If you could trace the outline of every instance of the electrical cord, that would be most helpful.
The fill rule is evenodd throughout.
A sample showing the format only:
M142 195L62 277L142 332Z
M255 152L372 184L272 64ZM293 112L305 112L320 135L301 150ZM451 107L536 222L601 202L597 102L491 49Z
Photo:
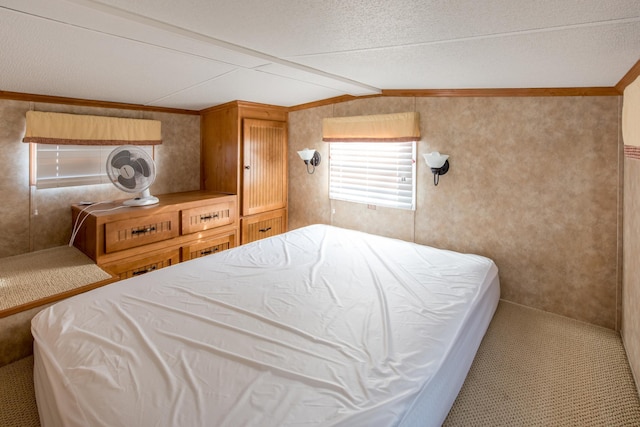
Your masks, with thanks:
M107 209L101 209L88 211L89 208L94 207L100 204L112 203L109 201L103 201L94 203L87 206L80 211L77 216L73 226L70 240L68 245L71 247L76 237L84 222L89 216L89 214L94 213L99 213L113 211L119 209L127 207L122 205ZM83 213L87 214L80 221L80 218Z

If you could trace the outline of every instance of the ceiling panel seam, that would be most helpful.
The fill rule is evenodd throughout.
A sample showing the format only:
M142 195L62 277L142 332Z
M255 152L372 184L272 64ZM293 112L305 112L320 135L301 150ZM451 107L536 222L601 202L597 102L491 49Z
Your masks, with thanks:
M332 79L358 87L374 93L380 93L381 89L361 82L330 73L274 56L239 45L212 37L168 23L110 6L91 0L67 0L69 1L106 14L115 16L160 30L184 37L196 40L238 53L270 62L327 78ZM236 64L231 64L239 67L243 66Z
M382 51L386 50L451 44L472 41L514 37L525 35L546 33L603 26L618 25L640 22L640 16L634 17L592 22L540 28L478 35L437 40L429 41L390 45L367 48L350 49L320 52L287 56L287 58L307 58L335 54L341 54L371 52Z

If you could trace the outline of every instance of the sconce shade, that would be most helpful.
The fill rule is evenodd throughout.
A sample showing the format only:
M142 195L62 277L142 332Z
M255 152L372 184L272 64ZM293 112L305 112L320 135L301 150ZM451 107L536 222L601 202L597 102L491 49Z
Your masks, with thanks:
M449 164L448 159L449 155L443 155L436 151L423 155L423 156L427 164L430 168L433 174L434 178L434 185L438 186L439 180L439 176L447 173L449 169Z
M298 153L301 159L307 162L312 159L316 151L317 150L305 148L304 150L298 151Z
M429 167L433 169L438 169L443 167L449 156L440 154L440 153L436 151L429 153L423 155L426 162Z
M306 165L308 174L313 174L315 171L315 167L319 165L321 160L320 153L313 149L304 148L306 149L297 152L302 160L303 160Z

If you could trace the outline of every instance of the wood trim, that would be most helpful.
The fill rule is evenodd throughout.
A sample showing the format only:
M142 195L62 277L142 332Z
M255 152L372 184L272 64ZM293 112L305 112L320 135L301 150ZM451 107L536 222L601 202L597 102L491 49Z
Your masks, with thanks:
M289 112L302 110L360 99L381 97L538 97L561 96L619 96L620 93L616 87L576 87L574 88L507 88L473 89L400 89L382 90L381 94L377 95L368 95L359 97L350 95L346 95L289 107Z
M92 100L64 97L32 94L4 91L0 91L0 99L6 99L22 101L71 105L92 107L118 109L134 110L160 112L177 114L200 115L200 111L194 110L178 109L163 107L148 106L144 105Z
M382 96L447 97L538 97L561 96L618 96L619 94L615 88L611 87L577 87L573 88L499 88L477 89L436 89L414 90L382 90Z
M616 90L618 90L619 94L622 94L627 86L633 82L640 74L640 59L635 64L615 86Z
M235 107L239 108L250 109L271 110L280 111L285 114L289 111L289 108L281 106L266 104L239 100L235 100L226 103L210 107L199 111L198 113L202 115L211 112L219 110L223 110Z
M343 95L341 96L335 97L317 101L315 101L290 107L288 108L289 112L303 110L323 106L359 99L362 99L382 96L380 95L371 95L361 96Z
M70 297L82 293L116 282L118 278L112 275L111 278L59 293L20 305L9 308L4 310L0 310L0 318L1 318L25 311L47 304L59 301Z

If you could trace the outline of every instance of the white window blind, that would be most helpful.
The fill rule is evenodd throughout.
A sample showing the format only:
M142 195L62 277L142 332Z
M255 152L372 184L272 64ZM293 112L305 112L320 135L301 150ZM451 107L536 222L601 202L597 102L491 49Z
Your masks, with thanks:
M106 160L111 152L117 146L75 145L35 144L35 150L32 150L32 166L36 166L32 176L35 179L36 188L50 188L107 183L111 182L106 174ZM139 146L151 155L153 154L153 146Z
M330 198L368 204L411 210L415 209L415 142L371 143L338 143L332 142L330 146Z

